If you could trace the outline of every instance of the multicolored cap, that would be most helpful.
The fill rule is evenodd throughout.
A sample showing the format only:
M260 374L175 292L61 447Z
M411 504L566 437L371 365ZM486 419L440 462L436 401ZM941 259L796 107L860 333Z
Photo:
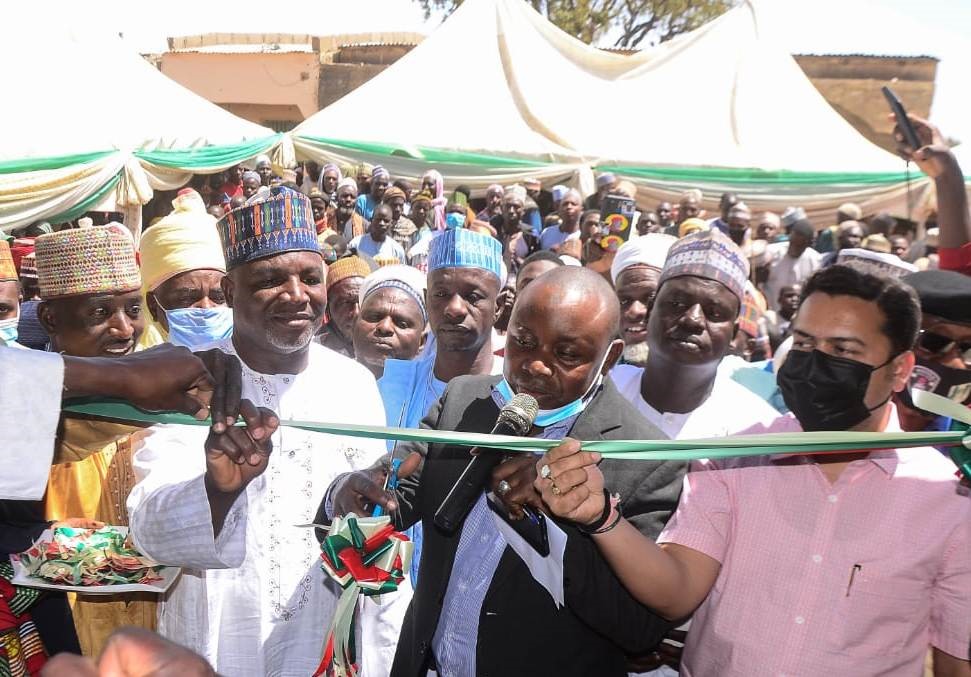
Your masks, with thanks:
M267 196L229 212L216 222L225 255L227 271L249 262L293 251L308 251L321 254L309 198L298 192L283 186L269 188Z
M494 273L503 283L502 270L502 247L499 241L493 237L463 228L446 230L430 242L429 250L428 269L429 273L435 270L446 268L479 268Z
M717 229L694 232L680 239L671 246L659 279L658 289L669 279L682 276L691 276L714 280L725 286L737 296L741 306L744 302L744 289L749 276L749 266L746 256L732 240Z
M107 226L64 230L37 237L35 250L39 291L42 300L82 295L105 293L119 293L137 290L141 287L141 278L136 260L132 237L121 225L111 224Z

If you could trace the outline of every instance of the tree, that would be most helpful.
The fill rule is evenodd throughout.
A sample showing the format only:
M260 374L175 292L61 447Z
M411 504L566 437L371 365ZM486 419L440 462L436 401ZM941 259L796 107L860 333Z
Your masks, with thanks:
M656 44L668 40L681 33L695 29L737 4L740 0L524 0L564 31L587 43L591 43L605 36L615 37L614 48L633 49L647 39L647 44ZM427 19L435 11L445 10L450 15L464 0L416 0L423 8Z

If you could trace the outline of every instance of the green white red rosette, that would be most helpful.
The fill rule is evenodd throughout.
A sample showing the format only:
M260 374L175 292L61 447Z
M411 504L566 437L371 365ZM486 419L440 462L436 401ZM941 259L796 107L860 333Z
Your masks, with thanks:
M352 513L334 519L322 544L321 566L344 590L339 600L325 643L322 660L313 676L352 677L360 673L356 658L354 631L358 597L396 592L409 567L414 545L405 535L395 530L388 516L376 517L359 517Z

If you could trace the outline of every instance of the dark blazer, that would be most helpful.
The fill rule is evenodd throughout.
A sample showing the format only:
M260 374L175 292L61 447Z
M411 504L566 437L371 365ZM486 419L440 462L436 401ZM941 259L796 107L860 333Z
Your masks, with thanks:
M649 611L630 596L598 552L593 542L566 523L559 523L569 536L564 559L565 607L558 609L546 590L536 582L519 556L509 546L505 549L480 611L476 663L478 676L556 675L560 677L625 676L625 653L644 652L653 648L672 625ZM431 649L461 531L448 535L435 527L432 520L435 512L469 461L468 448L432 444L425 448L418 444L412 448L426 454L420 473L402 481L400 492L400 528L422 520L425 534L417 590L406 615L392 671L392 677L424 677L433 660ZM655 538L677 504L686 463L605 460L602 465L607 487L622 496L622 512L645 534ZM422 423L423 428L489 433L499 413L490 393L498 376L465 376L452 380L442 398ZM623 399L609 379L574 424L571 436L580 440L633 439L658 439L664 436Z

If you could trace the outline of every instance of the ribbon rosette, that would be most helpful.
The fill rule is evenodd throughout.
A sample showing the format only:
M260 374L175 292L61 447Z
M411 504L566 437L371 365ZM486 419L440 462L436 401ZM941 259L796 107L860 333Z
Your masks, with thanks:
M375 517L359 517L353 513L334 519L321 546L322 569L343 588L327 637L322 660L313 676L332 675L336 677L352 677L358 674L355 652L354 630L358 597L379 595L396 591L410 565L414 545L405 535L395 530L389 516Z

